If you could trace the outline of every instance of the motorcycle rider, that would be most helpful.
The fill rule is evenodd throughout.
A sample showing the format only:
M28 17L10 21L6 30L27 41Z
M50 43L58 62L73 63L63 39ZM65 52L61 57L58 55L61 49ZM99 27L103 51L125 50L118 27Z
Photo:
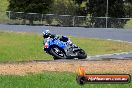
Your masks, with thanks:
M55 34L51 34L50 31L51 30L46 30L43 32L44 44L44 48L43 46L44 51L45 51L50 54L55 58L53 59L59 59L57 58L61 59L65 58L66 60L68 58L72 59L75 57L82 59L87 57L85 56L87 55L82 55L82 52L84 52L84 54L86 53L85 52L77 46L71 42L69 38L65 36L59 36ZM51 42L54 42L54 40L60 40L60 41L56 41L58 42L55 44L56 47L52 47L50 49L48 42L49 41L51 40ZM59 47L61 48L57 48L58 44L57 46L57 43L61 43L63 42L59 42L62 41L67 43L62 43L65 44L66 47L63 48ZM54 43L52 44L54 45ZM81 51L81 55L80 53Z
M51 30L45 30L43 33L43 37L44 39L51 38L59 39L64 42L70 42L69 38L65 36L60 36L55 34L51 34L50 31Z

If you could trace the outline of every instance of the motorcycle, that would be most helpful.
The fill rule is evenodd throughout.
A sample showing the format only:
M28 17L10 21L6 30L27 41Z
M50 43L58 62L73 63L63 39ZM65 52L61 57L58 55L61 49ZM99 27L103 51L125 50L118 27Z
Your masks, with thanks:
M87 58L87 55L85 51L71 42L69 38L66 39L68 40L62 40L58 38L53 37L49 37L45 39L44 40L44 46L43 47L44 51L47 51L45 52L53 56L54 60L59 59L75 59L73 58L83 59Z

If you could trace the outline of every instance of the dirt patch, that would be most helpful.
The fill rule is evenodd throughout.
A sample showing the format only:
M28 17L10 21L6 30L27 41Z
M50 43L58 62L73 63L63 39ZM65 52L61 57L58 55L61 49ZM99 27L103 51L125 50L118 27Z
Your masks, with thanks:
M30 73L40 73L46 71L61 71L76 72L78 67L81 66L85 68L88 73L103 73L103 72L107 73L111 72L111 73L115 72L113 73L132 73L132 60L113 60L109 61L56 61L40 62L34 62L18 63L6 63L0 64L0 74L5 75L24 75Z

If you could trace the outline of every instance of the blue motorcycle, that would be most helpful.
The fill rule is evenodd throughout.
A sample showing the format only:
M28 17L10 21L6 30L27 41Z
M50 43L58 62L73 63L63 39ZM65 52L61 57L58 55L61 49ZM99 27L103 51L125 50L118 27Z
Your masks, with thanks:
M45 39L44 40L44 48L43 48L45 52L53 56L54 60L59 59L75 59L73 58L83 59L87 58L87 55L84 50L72 43L69 38L63 36L63 38L62 39L54 37L49 37Z

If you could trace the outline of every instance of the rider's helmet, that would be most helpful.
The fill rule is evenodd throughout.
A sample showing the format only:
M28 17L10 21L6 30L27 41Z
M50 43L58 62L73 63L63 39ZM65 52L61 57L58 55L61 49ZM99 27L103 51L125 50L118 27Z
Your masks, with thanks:
M51 35L50 30L45 30L43 33L43 37L46 38L47 38Z

